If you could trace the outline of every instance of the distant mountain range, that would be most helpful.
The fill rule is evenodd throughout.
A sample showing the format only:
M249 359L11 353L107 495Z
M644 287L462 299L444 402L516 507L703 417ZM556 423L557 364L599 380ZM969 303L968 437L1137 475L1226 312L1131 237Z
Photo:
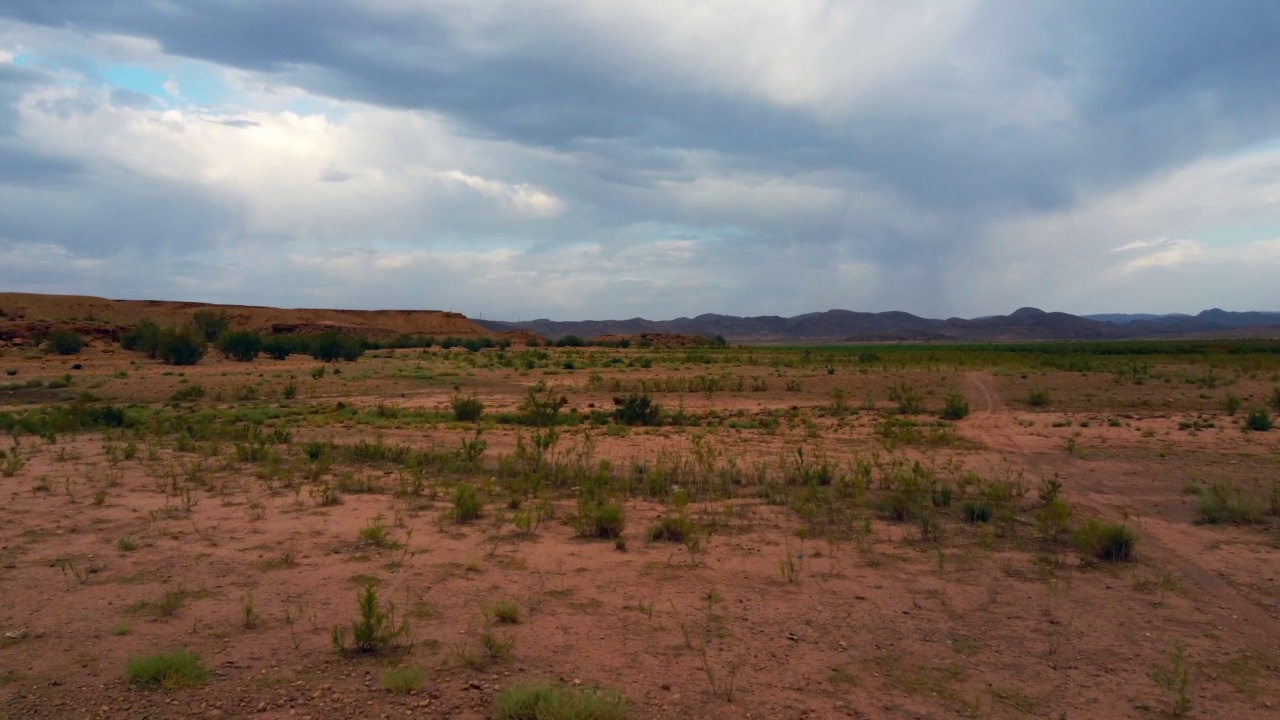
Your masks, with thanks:
M1194 315L1112 314L1081 316L1026 307L1004 316L993 316L971 319L929 319L903 312L866 313L839 309L790 317L768 316L744 317L714 314L660 321L642 319L573 321L538 320L514 322L475 320L477 324L496 332L526 330L552 339L574 334L585 339L603 335L636 335L644 333L669 333L711 337L720 336L733 343L927 341L1097 340L1152 337L1200 337L1243 336L1280 337L1280 312L1231 312L1213 308Z

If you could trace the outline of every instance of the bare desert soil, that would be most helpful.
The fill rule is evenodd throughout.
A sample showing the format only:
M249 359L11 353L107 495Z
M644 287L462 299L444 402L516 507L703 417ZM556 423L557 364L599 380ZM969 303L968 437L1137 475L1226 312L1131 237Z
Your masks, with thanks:
M1136 378L1109 366L1072 372L1007 362L816 357L803 350L554 349L376 351L353 363L324 366L306 357L238 363L211 354L193 367L172 368L97 340L76 357L46 356L25 348L0 349L0 412L13 416L105 402L126 409L126 427L32 434L15 429L0 464L0 718L493 718L495 695L533 680L621 691L634 718L1041 718L1280 718L1280 493L1280 431L1245 432L1242 418L1271 394L1280 360L1156 360ZM567 423L539 463L528 447L541 430L520 424L520 405L539 381L568 401L561 414L613 414L616 397L645 391L666 413L662 426ZM357 596L370 581L412 634L374 654L339 653L330 636L358 618ZM129 658L182 649L197 653L212 673L205 683L180 690L135 686L125 677ZM1127 525L1138 537L1133 560L1106 563L1078 550L1069 535L1090 517ZM626 511L622 542L581 536L575 523L589 486ZM891 501L911 476L954 493L949 502L926 498L925 519L896 520ZM1248 522L1202 523L1201 500L1214 484L1259 510ZM1008 518L967 523L962 503L997 485L1013 492ZM1053 529L1040 518L1040 492L1056 477L1071 508L1069 527ZM649 529L684 506L690 536L684 543L649 539ZM480 519L458 523L453 501L460 485L477 488L485 503ZM422 670L422 684L406 693L384 689L384 674L397 667ZM480 422L454 422L449 402L460 393L484 403ZM952 425L935 416L949 392L966 397L972 413ZM907 386L920 394L928 412L900 417L890 395ZM494 608L506 600L520 608L517 623L497 620ZM1242 402L1234 415L1224 410L1229 394Z

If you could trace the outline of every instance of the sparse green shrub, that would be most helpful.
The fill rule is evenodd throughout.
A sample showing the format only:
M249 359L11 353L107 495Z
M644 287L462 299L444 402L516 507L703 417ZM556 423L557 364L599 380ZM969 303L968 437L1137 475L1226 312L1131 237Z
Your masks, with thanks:
M889 389L889 399L897 404L899 413L904 414L919 414L925 412L923 395L913 387L905 382L900 382Z
M1240 397L1234 394L1227 394L1224 400L1224 409L1228 415L1235 415L1239 410L1242 404L1242 401Z
M1068 532L1070 519L1073 511L1072 507L1064 498L1055 496L1035 511L1034 518L1040 535L1047 543L1054 544L1065 538Z
M143 320L122 336L121 344L124 349L134 351L143 352L153 359L157 357L162 330L158 324L151 320Z
M1051 397L1048 391L1043 389L1031 389L1025 398L1026 404L1032 407L1044 407L1051 404Z
M204 338L206 342L216 342L228 329L230 325L230 319L224 311L201 310L195 312L192 317L191 323L194 327Z
M462 523L474 521L482 516L484 501L476 487L462 482L456 487L453 496L453 519L457 522Z
M1260 522L1264 519L1264 511L1259 502L1247 494L1237 485L1221 482L1214 482L1201 492L1199 506L1200 522L1207 524L1252 524Z
M129 682L142 687L157 687L172 691L176 689L189 688L202 684L209 678L209 670L195 652L180 650L172 652L158 652L153 655L134 656L129 658L129 663L125 672Z
M579 536L602 539L614 539L620 537L625 527L625 510L620 504L594 501L588 501L580 500L578 516L574 519L574 526Z
M1073 533L1073 538L1081 554L1087 558L1111 562L1131 561L1137 541L1137 534L1126 525L1119 523L1110 523L1094 518L1089 518Z
M523 423L537 427L549 427L558 423L560 410L569 402L565 396L556 394L554 390L541 381L528 389L519 409L519 413Z
M1245 427L1251 431L1261 432L1268 431L1274 428L1274 421L1269 412L1266 408L1257 408L1249 413L1245 420Z
M131 552L137 549L139 543L131 536L127 535L120 538L117 542L117 549L121 552Z
M128 680L134 684L141 686L160 687L167 690L179 689L196 686L205 682L210 674L197 653L181 650L176 652L131 657L128 661L126 673Z
M375 583L369 581L357 595L360 616L359 620L353 621L349 629L338 626L334 627L331 634L332 643L340 653L370 653L393 647L400 644L407 639L411 631L407 621L397 623L394 616L394 604L388 602L384 609L379 600L377 587Z
M957 394L950 394L945 399L941 417L948 420L959 420L967 417L970 411L969 403L963 395Z
M510 635L504 638L500 638L491 632L484 632L481 636L481 644L485 651L491 661L502 661L508 659L513 652L515 645L515 637Z
M583 347L587 344L583 339L575 335L570 334L560 338L554 343L558 347Z
M618 406L615 411L614 415L617 422L628 425L650 426L659 424L661 409L659 404L653 402L648 394L637 394L633 393L623 398L614 398Z
M166 328L160 331L157 349L157 355L164 363L172 365L194 365L202 359L206 351L207 343L203 334L192 326L186 326Z
M405 694L420 690L425 684L426 677L425 673L420 667L415 667L392 668L387 670L382 674L381 681L383 688L389 692Z
M259 333L248 330L225 331L218 339L216 345L226 358L244 362L253 361L263 348L263 340Z
M520 622L522 613L519 604L514 600L508 599L499 602L492 607L490 611L494 619L500 623L515 624Z
M284 335L273 335L262 340L261 352L276 360L285 360L293 353L297 351L297 344L294 339Z
M1192 683L1189 662L1183 644L1176 644L1167 666L1157 668L1152 671L1152 678L1158 686L1171 694L1169 713L1174 717L1182 717L1188 715L1192 709Z
M849 408L848 392L843 388L839 387L833 387L827 392L827 396L831 403L830 408L833 415L842 415L848 412ZM787 387L790 389L790 382Z
M452 410L455 420L462 422L474 422L479 420L482 416L484 407L483 404L474 394L470 396L463 396L460 394L454 394L451 399L451 404Z
M983 499L976 500L968 500L963 503L961 507L961 513L965 520L971 523L986 523L991 521L994 515L994 511L989 502Z
M315 336L309 339L308 346L308 353L314 358L323 362L333 362L340 359L353 362L357 360L365 351L365 347L361 340L355 337L335 332L327 332Z
M625 720L629 714L628 706L622 695L612 690L575 687L564 687L538 683L509 687L498 694L494 700L496 720Z
M170 402L193 401L202 398L205 394L205 390L201 384L189 384L181 387L169 396Z
M84 346L84 339L76 332L68 328L60 328L53 331L48 338L48 347L51 352L61 355L70 355L79 353Z
M651 541L659 541L683 543L687 536L691 535L693 530L692 523L684 512L679 514L664 516L659 523L649 528L648 536Z
M362 541L366 542L378 547L387 547L390 543L389 534L384 519L383 515L380 513L368 521L359 531L359 536Z

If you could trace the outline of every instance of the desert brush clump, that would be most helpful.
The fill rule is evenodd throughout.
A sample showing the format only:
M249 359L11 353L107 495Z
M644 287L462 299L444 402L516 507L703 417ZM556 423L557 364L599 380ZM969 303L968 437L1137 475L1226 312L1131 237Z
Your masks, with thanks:
M452 517L455 522L462 523L472 522L482 516L484 505L484 501L478 489L472 485L463 483L455 487L452 500Z
M1245 492L1240 486L1224 482L1213 482L1206 488L1200 488L1199 515L1199 522L1206 524L1254 524L1264 521L1265 512L1260 502Z
M943 419L952 420L960 420L968 416L970 409L968 401L963 395L956 393L948 395L944 400L944 407L940 414Z
M130 682L141 687L156 687L168 690L180 689L200 685L207 680L209 673L198 654L184 650L132 657L128 660L126 675Z
M71 355L79 353L86 343L80 335L70 328L60 328L53 331L47 339L47 346L50 352L62 355Z
M614 413L615 420L621 424L636 426L651 426L659 424L661 416L661 406L651 400L650 395L633 393L624 397L614 398L614 402L617 407Z
M482 416L484 408L483 403L473 394L469 396L464 396L460 394L456 394L451 397L451 408L455 420L461 422L474 422L479 420Z
M625 720L629 714L627 702L621 694L613 690L558 686L544 683L514 685L496 695L494 702L496 720Z
M411 630L407 621L396 622L394 604L388 602L384 608L380 601L376 582L367 582L357 596L360 619L351 622L349 629L339 625L334 627L331 634L332 645L342 654L372 653L407 645Z
M382 673L381 682L384 689L390 692L404 694L410 693L419 690L426 684L426 674L422 668L414 666L407 667L391 668Z
M1126 562L1133 559L1134 551L1138 539L1136 533L1125 524L1105 522L1096 518L1090 518L1073 532L1073 539L1082 556L1088 559L1109 562Z
M191 325L165 328L159 332L156 347L156 354L165 364L182 366L197 364L203 357L207 348L207 340L201 332Z
M1244 425L1248 430L1256 432L1263 432L1271 430L1275 427L1275 423L1268 409L1264 408L1256 408L1249 413L1245 418Z

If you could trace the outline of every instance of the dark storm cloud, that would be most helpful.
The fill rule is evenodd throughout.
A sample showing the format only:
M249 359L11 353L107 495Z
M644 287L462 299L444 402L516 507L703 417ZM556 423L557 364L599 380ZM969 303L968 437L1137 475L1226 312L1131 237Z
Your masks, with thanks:
M7 3L0 13L29 22L155 37L168 52L278 75L319 93L384 105L442 111L478 132L623 160L652 147L706 148L775 171L845 168L874 173L911 197L936 206L959 208L992 202L1044 209L1068 204L1080 187L1109 186L1212 149L1254 141L1270 131L1280 95L1280 47L1272 33L1280 24L1280 5L1271 1L1207 3L1196 0L1042 3L988 2L947 55L960 61L982 55L985 70L976 77L959 77L945 60L923 70L912 82L943 90L924 95L888 92L871 106L851 108L847 120L832 128L808 116L740 95L706 93L683 78L648 71L622 72L600 39L568 37L560 17L513 10L509 23L497 23L481 49L430 13L376 13L355 2L239 2L184 0L169 3L21 0ZM1016 127L1003 117L1004 108L967 102L990 94L1016 99L1020 83L1061 82L1078 118L1056 126ZM598 138L619 140L614 146L588 144Z
M1280 111L1279 4L1270 0L987 1L936 49L921 31L919 64L883 70L892 81L869 92L849 87L858 55L835 53L820 73L824 91L796 104L697 75L702 57L683 58L689 72L665 62L653 28L600 28L546 3L508 3L473 26L423 5L343 0L187 0L116 2L93 0L10 0L0 6L0 18L90 34L111 33L155 39L167 53L250 71L321 96L438 114L466 136L552 150L563 162L528 168L528 177L570 203L566 215L523 236L534 256L583 240L602 240L624 248L636 241L628 230L643 226L710 242L698 258L724 270L723 280L700 288L701 299L722 304L692 310L730 310L745 298L778 304L771 311L818 309L785 307L795 286L786 273L810 273L815 285L839 283L828 271L837 263L873 265L886 288L887 303L911 296L914 310L950 314L966 266L996 266L1005 259L982 239L985 228L1003 218L1070 210L1085 197L1127 186L1204 157L1229 153L1274 136ZM118 247L136 232L145 244L189 236L201 247L214 235L237 231L235 204L185 187L138 178L120 186L95 174L34 198L55 218L43 221L17 195L0 202L0 236L35 238L87 249L99 242ZM0 145L0 182L79 176L77 164ZM0 139L14 123L15 88L48 81L40 72L0 63ZM501 238L504 227L478 206L453 218L455 238L479 229ZM60 117L87 111L95 99L58 96L41 109ZM775 180L796 185L794 202L771 205L764 201ZM359 175L337 166L318 174L327 183L349 183ZM839 288L819 287L798 301L806 304L839 297ZM114 103L141 103L131 91L115 89ZM224 119L215 122L249 130L254 120Z

